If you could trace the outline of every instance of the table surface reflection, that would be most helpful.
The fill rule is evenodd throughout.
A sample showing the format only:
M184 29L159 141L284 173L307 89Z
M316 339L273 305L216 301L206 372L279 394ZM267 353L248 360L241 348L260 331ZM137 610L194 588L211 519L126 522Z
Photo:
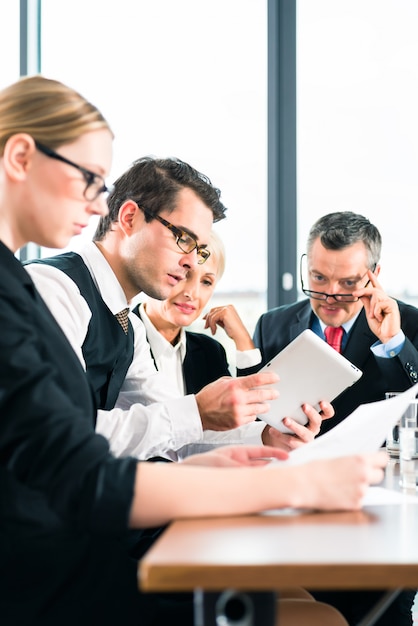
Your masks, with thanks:
M385 504L365 507L359 512L338 512L284 511L279 514L272 514L177 521L172 524L139 563L139 584L142 591L190 591L196 588L212 591L228 588L257 591L296 586L330 589L393 589L401 587L418 587L418 502L412 502L407 496L398 504ZM383 485L399 491L399 462L390 460Z

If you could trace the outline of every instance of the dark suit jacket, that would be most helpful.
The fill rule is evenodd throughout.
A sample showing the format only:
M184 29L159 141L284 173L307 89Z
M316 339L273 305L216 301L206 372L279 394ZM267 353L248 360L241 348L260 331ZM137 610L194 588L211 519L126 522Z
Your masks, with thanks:
M107 625L138 623L138 612L148 600L138 593L135 562L128 558L124 543L128 541L127 522L131 506L137 463L134 459L115 459L110 455L107 440L94 432L95 409L92 391L79 361L63 333L37 292L28 274L8 248L0 243L0 606L1 622L8 626Z
M418 309L398 301L401 317L401 325L406 338L405 345L398 356L391 358L376 358L369 347L378 340L370 330L363 309L360 313L350 333L343 353L345 357L362 370L363 375L356 383L341 394L332 402L336 416L323 422L321 434L329 430L347 416L360 404L384 399L385 391L404 391L418 381ZM312 310L308 299L294 304L275 308L262 315L257 323L254 335L254 343L262 352L263 365L270 360L304 330L311 327Z
M219 342L211 337L201 333L197 333L186 331L186 354L183 365L183 369L185 380L187 394L193 394L197 393L206 385L214 381L223 376L230 376L225 350Z

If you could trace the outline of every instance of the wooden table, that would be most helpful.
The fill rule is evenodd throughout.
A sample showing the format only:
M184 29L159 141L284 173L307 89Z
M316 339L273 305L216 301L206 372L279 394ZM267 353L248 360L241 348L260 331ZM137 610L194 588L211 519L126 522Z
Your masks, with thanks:
M141 561L139 569L140 588L144 591L180 591L203 590L207 592L220 592L231 589L247 592L279 591L281 587L302 587L320 589L385 589L397 591L402 588L418 588L418 504L406 500L402 503L366 507L358 512L320 513L287 511L279 515L261 515L180 521L173 523ZM385 478L388 486L397 487L396 465L392 463Z

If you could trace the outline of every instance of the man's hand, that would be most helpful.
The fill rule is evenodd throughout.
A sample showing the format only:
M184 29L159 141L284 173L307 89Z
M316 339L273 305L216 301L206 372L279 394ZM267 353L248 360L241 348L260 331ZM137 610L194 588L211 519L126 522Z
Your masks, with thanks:
M269 425L263 430L262 437L263 443L288 451L295 449L313 440L320 431L322 420L330 418L334 416L334 410L331 404L322 400L320 403L321 414L308 404L304 404L302 408L309 420L306 426L301 425L296 421L287 417L283 419L284 425L294 434L283 433Z
M369 269L368 276L371 282L367 287L354 291L352 295L360 298L363 304L368 323L371 330L382 343L386 343L401 330L401 325L399 309L396 301L385 293L373 272Z
M288 454L282 450L265 446L249 446L241 445L239 446L222 446L213 450L200 454L190 456L183 460L181 464L227 467L245 466L254 465L266 465L274 458L280 460L284 460L288 458Z
M206 386L196 395L196 399L202 423L203 429L221 431L232 429L255 420L256 416L267 412L270 408L268 402L278 397L278 392L273 388L264 387L278 382L279 378L274 372L264 372L236 378L230 377L223 377Z

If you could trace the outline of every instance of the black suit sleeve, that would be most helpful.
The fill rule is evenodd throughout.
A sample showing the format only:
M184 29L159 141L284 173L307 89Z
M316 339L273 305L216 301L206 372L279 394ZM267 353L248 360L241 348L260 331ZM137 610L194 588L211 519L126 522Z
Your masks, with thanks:
M96 530L100 532L126 530L131 505L137 462L133 459L115 459L109 452L108 442L94 431L95 408L91 390L79 361L63 333L36 291L26 271L21 269L20 281L12 281L4 271L0 281L0 382L0 463L3 481L12 480L16 489L14 507L43 519L54 515L75 527ZM3 494L8 493L8 488L4 483Z
M390 382L391 390L402 391L418 382L418 350L410 339L406 338L405 343L401 351L396 357L388 358L375 357L377 364L385 379Z

